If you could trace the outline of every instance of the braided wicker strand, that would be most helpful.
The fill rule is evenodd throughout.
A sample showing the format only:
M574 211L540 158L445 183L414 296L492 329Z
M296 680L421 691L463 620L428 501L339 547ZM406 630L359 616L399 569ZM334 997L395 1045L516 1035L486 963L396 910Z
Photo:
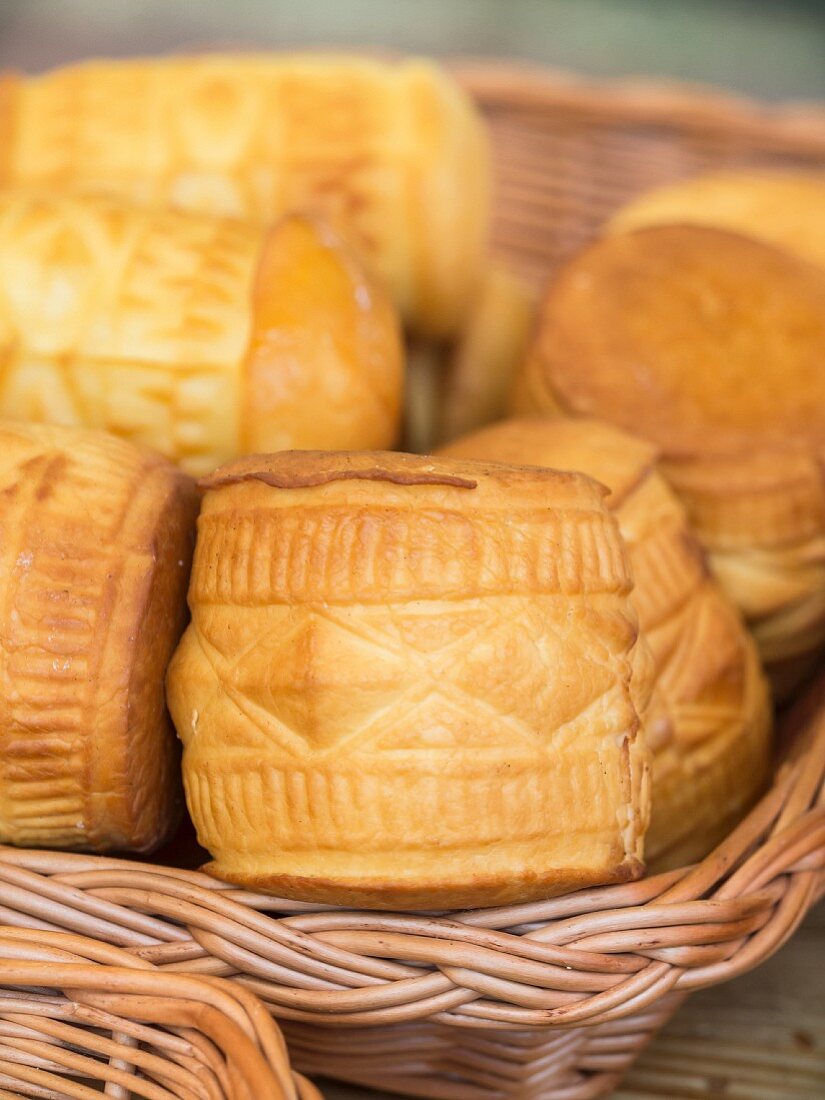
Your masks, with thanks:
M76 934L29 929L4 928L0 938L0 1095L90 1099L101 1094L82 1082L103 1083L105 1095L125 1100L131 1096L157 1100L223 1098L230 1100L319 1100L319 1094L305 1079L291 1075L286 1047L278 1028L257 999L231 982L166 974L160 982L153 966L120 948Z

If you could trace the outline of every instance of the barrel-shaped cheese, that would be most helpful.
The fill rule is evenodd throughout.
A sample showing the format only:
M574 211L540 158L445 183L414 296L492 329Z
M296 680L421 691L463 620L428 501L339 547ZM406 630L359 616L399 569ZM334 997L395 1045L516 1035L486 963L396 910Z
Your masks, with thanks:
M650 707L643 716L652 757L652 819L645 846L645 859L658 869L699 860L732 829L768 783L771 752L771 715L766 685L755 646L734 607L708 573L698 541L688 527L686 512L657 469L657 449L644 441L606 423L588 419L507 419L452 443L442 452L453 456L583 471L611 489L607 500L627 544L634 581L632 599L653 658L654 688Z
M236 461L207 478L189 599L193 618L170 667L167 697L184 746L184 779L190 812L219 877L277 894L361 906L421 908L496 904L545 896L594 883L625 880L639 874L649 807L646 754L637 726L646 691L623 543L596 484L579 475L381 453L333 454L296 452Z
M197 502L194 482L158 455L99 432L5 422L0 427L0 828L0 844L102 850L151 850L166 836L180 814L178 753L164 701L163 680L168 661L184 625Z

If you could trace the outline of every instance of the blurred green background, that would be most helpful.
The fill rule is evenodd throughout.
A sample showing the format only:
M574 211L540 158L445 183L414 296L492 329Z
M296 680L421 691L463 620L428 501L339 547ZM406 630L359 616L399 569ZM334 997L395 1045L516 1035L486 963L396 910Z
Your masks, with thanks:
M825 2L821 0L361 0L0 0L0 64L33 70L95 54L123 55L212 45L267 48L312 44L376 45L435 54L507 55L602 75L664 75L696 82L720 84L769 98L825 98Z

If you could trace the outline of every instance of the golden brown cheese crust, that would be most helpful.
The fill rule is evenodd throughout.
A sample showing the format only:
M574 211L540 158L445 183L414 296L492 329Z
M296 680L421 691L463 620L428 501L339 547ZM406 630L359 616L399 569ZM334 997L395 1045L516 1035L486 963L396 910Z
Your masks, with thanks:
M564 409L578 415L601 416L658 444L666 457L738 451L758 443L805 441L817 447L825 443L825 377L820 367L825 350L825 272L765 244L721 230L696 226L665 226L602 238L571 261L561 273L545 297L531 367L538 381Z
M751 454L745 463L736 455L689 461L676 459L663 464L664 472L680 496L700 539L705 543L713 572L747 619L779 700L787 698L815 665L825 640L825 482L821 459L806 446L789 443L780 451L776 448Z
M652 820L645 847L646 860L655 870L700 860L731 828L762 791L769 773L771 717L767 693L755 648L735 612L706 573L699 546L691 534L682 508L656 469L656 449L650 444L600 421L581 419L515 419L501 422L450 444L441 453L457 457L533 464L582 471L610 487L607 503L615 515L628 548L635 584L632 596L643 634L653 654L655 689L646 718L646 733L652 753Z
M825 272L765 244L723 230L696 226L660 226L602 239L571 262L546 297L537 335L514 392L514 409L525 412L603 417L661 446L663 472L682 498L717 576L752 625L763 656L784 692L794 683L787 659L801 675L825 640L825 491L821 466L825 433Z
M525 356L535 319L537 300L535 292L500 263L490 263L481 282L462 330L443 366L436 419L437 437L440 442L446 442L504 416L513 379Z
M197 496L193 482L160 457L106 435L63 428L5 423L0 428L0 581L5 609L0 633L0 842L33 846L149 851L162 842L180 813L177 753L162 689L165 668L186 622L185 595L192 553Z
M790 172L757 172L749 170L690 178L643 194L620 210L609 222L608 232L625 232L654 225L677 225L696 224L726 229L778 246L802 259L825 267L825 175Z
M392 463L387 462L385 454L375 455L368 452L353 453L345 455L327 452L293 451L270 455L247 455L227 465L200 480L203 489L216 489L246 481L257 481L275 488L292 489L320 486L336 481L359 480L382 481L399 485L437 485L475 489L478 483L475 477L463 476L439 468L439 464L417 455L395 454Z
M101 428L155 448L195 475L207 472L223 461L249 450L277 450L292 446L367 447L392 445L398 431L403 365L398 321L384 293L367 277L328 228L305 218L289 217L268 231L233 220L166 212L148 212L115 198L58 196L29 191L0 194L0 416Z
M394 62L333 54L209 55L88 62L29 78L7 78L0 125L11 137L4 149L3 184L104 192L146 204L242 218L266 225L294 210L320 214L340 230L390 287L397 304L418 329L442 336L458 327L479 275L486 244L489 201L489 151L481 119L461 89L439 67L418 59Z
M207 480L190 594L192 621L170 667L167 696L184 749L184 779L190 811L218 876L272 892L351 905L421 908L499 904L638 875L649 802L645 751L636 733L644 684L632 684L637 621L627 598L630 581L623 545L597 485L581 475L408 455L295 453L239 460Z

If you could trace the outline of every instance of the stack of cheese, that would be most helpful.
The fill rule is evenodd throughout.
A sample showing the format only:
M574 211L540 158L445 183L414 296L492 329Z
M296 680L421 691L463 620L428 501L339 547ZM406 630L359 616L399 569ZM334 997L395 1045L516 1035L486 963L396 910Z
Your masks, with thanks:
M516 362L526 357L533 297L485 254L490 185L484 124L452 79L431 64L343 57L216 57L88 64L4 85L0 109L8 139L0 196L0 461L3 717L0 723L0 842L146 851L176 823L178 766L163 688L182 744L185 800L218 877L257 889L336 904L424 909L520 902L700 859L756 800L769 775L771 716L759 657L738 613L709 572L692 521L721 582L754 620L763 651L785 675L825 637L819 542L825 513L815 456L818 340L825 346L825 276L799 257L719 228L622 228L572 263L549 293L517 387L517 404L534 415L453 442L436 457L397 453L404 392L404 328L419 340L454 340L437 432L446 439L500 413Z
M825 486L822 473L825 438L825 178L747 174L695 180L643 197L617 215L605 235L566 266L545 297L535 340L515 389L516 410L605 418L654 442L661 451L663 472L681 497L718 579L747 617L778 693L785 697L811 668L825 645Z

